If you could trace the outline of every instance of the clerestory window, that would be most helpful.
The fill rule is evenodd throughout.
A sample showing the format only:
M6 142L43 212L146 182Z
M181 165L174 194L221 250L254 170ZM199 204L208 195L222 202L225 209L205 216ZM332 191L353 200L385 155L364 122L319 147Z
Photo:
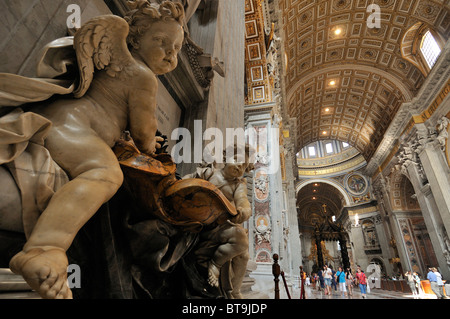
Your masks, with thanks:
M427 64L430 69L433 67L437 60L441 52L441 50L437 42L433 36L430 31L427 31L424 36L422 42L421 47L420 49Z

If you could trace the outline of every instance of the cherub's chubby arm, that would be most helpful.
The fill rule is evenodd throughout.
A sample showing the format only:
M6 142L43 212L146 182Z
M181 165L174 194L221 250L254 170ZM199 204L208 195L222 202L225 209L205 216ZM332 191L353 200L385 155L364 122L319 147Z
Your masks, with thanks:
M250 218L252 211L250 203L247 196L247 190L246 179L243 179L239 184L236 189L234 193L234 198L233 196L235 206L238 212L238 216L234 217L232 221L238 224L242 223Z
M195 178L203 179L208 181L210 179L214 172L214 169L211 167L197 167L196 171L194 173L188 174L182 177L182 179Z
M156 150L156 134L158 123L157 125L156 110L156 100L157 82L156 77L145 76L134 82L139 84L132 88L129 93L128 104L129 127L130 133L139 150L144 153L149 154L153 154Z

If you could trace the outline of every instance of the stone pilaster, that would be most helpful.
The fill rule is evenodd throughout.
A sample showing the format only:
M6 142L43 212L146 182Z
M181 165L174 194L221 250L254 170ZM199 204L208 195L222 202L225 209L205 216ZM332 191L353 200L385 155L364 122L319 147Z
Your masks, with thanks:
M450 276L450 270L446 262L445 256L442 253L444 245L442 238L441 231L443 223L435 198L430 185L424 177L426 178L418 165L412 161L403 165L406 170L410 181L416 193L418 202L421 209L422 213L429 236L439 264L440 270L444 277L446 276Z
M378 222L376 223L377 233L380 234L380 244L382 251L383 257L387 262L385 263L387 275L393 273L393 264L388 261L391 259L397 257L393 248L389 244L392 235L399 236L399 230L396 226L395 219L392 209L390 199L389 184L381 172L381 176L374 186L374 191L375 195L378 200L378 207L380 214L378 217Z
M428 181L440 215L443 223L446 229L450 231L450 171L439 142L433 132L426 137L419 138L420 144L417 148L416 151L420 159L421 165Z

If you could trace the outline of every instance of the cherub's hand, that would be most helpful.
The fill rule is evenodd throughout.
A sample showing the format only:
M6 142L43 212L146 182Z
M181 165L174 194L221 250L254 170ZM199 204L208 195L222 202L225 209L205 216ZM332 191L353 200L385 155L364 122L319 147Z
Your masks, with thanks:
M161 143L159 142L164 142L164 138L159 136L156 136L155 139L155 143L156 141L155 145L156 149L160 149L161 147Z
M148 144L149 146L144 150L143 151L144 153L151 156L155 155L157 149L161 148L161 146L160 142L162 142L165 140L161 137L157 136Z
M234 217L232 219L233 222L239 224L240 224L249 219L251 215L251 208L249 207L244 207L238 206L237 209L238 214Z
M155 154L156 150L156 139L152 139L147 145L149 145L141 150L141 151L146 154L151 156Z

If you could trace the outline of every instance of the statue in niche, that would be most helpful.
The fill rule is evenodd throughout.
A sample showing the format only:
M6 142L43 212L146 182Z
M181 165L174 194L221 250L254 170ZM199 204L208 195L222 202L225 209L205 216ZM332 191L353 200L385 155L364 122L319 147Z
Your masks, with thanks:
M265 242L266 243L270 243L271 235L271 228L267 228L263 233L259 231L256 231L256 243L259 245Z
M367 282L371 289L376 288L380 288L381 286L380 282L381 278L381 267L377 264L375 262L371 262L369 266L367 268L366 272L368 275Z
M235 146L233 151L234 159L230 162L225 158L224 164L220 168L219 164L212 164L202 167L201 165L196 172L185 176L183 179L190 178L200 178L208 181L217 187L233 205L237 211L237 215L227 220L223 224L214 223L203 230L200 234L200 243L195 252L199 259L201 264L207 265L208 273L208 283L212 286L219 287L219 276L224 265L228 263L231 268L230 275L230 288L229 297L238 299L242 298L240 291L241 284L245 275L247 264L249 258L248 251L248 234L241 224L250 218L252 211L247 195L247 182L243 174L252 170L253 166L249 157L251 153L248 143L241 153L245 155L245 159L239 159L239 147Z
M1 230L25 233L26 241L22 249L10 260L10 267L14 272L22 275L32 288L45 298L72 298L72 293L67 284L67 268L70 258L82 263L85 257L91 262L104 252L80 253L71 247L79 243L82 248L94 249L89 244L96 232L83 236L90 231L99 229L110 236L99 241L114 240L114 258L122 258L121 267L112 266L93 277L93 282L105 272L119 274L118 268L124 269L122 281L136 284L144 297L174 296L160 287L166 287L167 277L178 274L172 282L180 280L182 270L191 275L195 292L204 290L196 269L182 259L190 257L189 252L199 241L200 231L207 225L230 219L238 214L223 193L211 183L198 179L176 180L175 165L168 154L159 154L164 139L156 136L157 128L154 112L157 87L156 76L172 71L177 66L177 54L183 42L183 6L166 0L159 4L151 4L144 0L128 1L132 10L123 19L116 16L102 16L92 19L78 30L75 36L56 40L48 48L39 66L38 79L31 79L9 74L0 74L1 89L0 94L0 174L3 182L0 188ZM79 79L73 81L71 71L79 71ZM129 138L122 139L124 130L129 130ZM215 293L201 295L210 297L219 295ZM128 298L135 297L134 293L127 293ZM206 201L210 204L198 207Z
M376 231L374 224L370 221L368 221L363 223L363 229L364 239L365 245L371 246L375 246L379 245L377 236Z
M442 230L440 235L442 238L444 245L443 253L447 264L450 265L450 239L445 229L446 228L442 226Z
M265 194L267 193L267 189L268 177L265 175L261 175L256 179L255 180L255 186L259 191L260 189L261 193Z
M256 228L258 232L262 234L266 232L269 228L269 223L266 216L262 215L263 216L258 217L256 223Z
M437 127L438 134L437 139L439 143L441 146L441 150L445 151L446 141L448 138L448 129L447 129L450 122L450 120L446 117L445 116L443 117L437 121L438 126Z
M260 215L256 220L256 228L255 232L256 236L256 243L260 246L263 242L270 243L271 233L271 227L269 226L269 222L267 216L263 215Z

